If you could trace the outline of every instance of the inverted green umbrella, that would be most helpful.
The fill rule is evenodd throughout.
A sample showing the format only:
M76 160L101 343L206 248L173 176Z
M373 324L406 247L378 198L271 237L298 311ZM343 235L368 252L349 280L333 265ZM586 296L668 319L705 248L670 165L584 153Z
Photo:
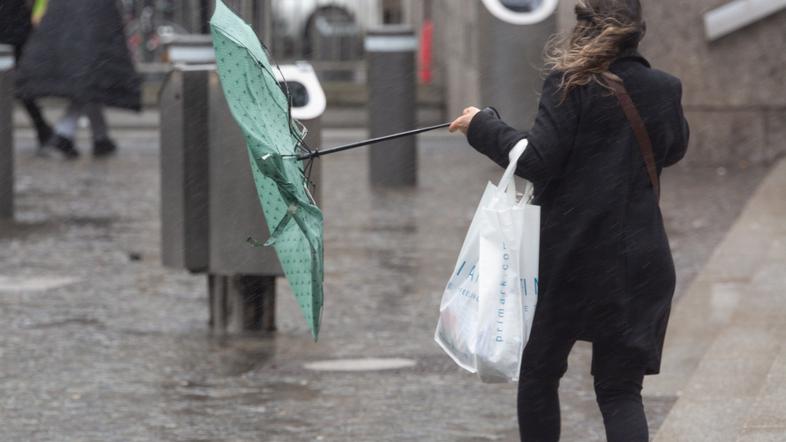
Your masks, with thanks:
M233 116L244 133L258 195L269 226L276 226L266 244L275 248L285 274L315 339L318 337L323 301L323 217L308 191L307 173L311 160L320 156L446 127L449 123L403 132L323 150L312 150L304 143L305 130L291 115L290 98L285 81L279 81L267 54L252 28L226 6L221 0L217 0L215 12L210 21L220 81Z
M293 292L315 339L318 337L323 301L323 216L308 192L303 163L291 156L301 151L305 131L290 115L289 100L276 78L269 60L254 31L219 0L210 23L212 32L220 81L233 116L244 133L259 199L269 226L275 226L266 244L274 247Z

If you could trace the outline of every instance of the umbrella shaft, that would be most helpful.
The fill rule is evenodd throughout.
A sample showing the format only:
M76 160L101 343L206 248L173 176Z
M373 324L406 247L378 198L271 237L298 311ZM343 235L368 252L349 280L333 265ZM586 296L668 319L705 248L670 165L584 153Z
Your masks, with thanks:
M415 135L426 132L449 127L451 123L445 123L437 125L431 126L393 134L352 143L323 150L318 150L311 153L298 156L298 160L305 160L322 156L327 154L331 154L360 147L367 146L408 136Z

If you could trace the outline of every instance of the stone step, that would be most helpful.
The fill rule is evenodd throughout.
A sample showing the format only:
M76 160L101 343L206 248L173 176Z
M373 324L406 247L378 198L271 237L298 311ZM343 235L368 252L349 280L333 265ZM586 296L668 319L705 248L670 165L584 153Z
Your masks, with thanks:
M659 397L670 397L679 396L688 379L721 331L731 323L737 304L737 294L739 290L750 285L756 273L767 260L766 252L774 237L783 234L786 216L786 203L781 186L786 186L786 161L781 161L771 172L748 203L735 223L686 292L673 307L667 333L660 376L647 377L645 381L645 395Z
M767 376L765 384L757 398L745 423L737 438L737 442L786 441L786 345L782 345L780 352L774 362Z
M765 180L695 283L676 307L664 356L664 377L648 379L645 391L646 395L673 395L679 398L655 437L656 442L735 441L750 433L750 441L769 440L786 441L786 428L761 426L771 421L772 413L766 410L770 403L782 398L775 392L772 399L768 396L772 379L771 373L779 367L777 357L786 350L786 267L786 202L783 191L786 186L786 161L781 161ZM781 407L775 416L782 416L786 407ZM763 435L775 439L757 438Z
M782 338L762 327L733 325L723 331L702 360L679 399L672 409L655 437L655 442L734 442L744 427L752 409L765 385L776 355L781 349Z

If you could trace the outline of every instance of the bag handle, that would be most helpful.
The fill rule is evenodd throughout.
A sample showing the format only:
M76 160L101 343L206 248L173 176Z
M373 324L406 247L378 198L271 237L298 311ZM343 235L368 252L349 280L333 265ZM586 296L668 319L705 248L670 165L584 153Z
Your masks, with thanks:
M643 157L652 186L659 202L660 196L660 186L651 139L642 118L624 85L623 80L618 76L610 72L606 72L602 75L608 80L607 85L612 89L620 104L629 122L633 129Z
M511 194L515 201L516 196L516 192L514 176L520 157L522 156L528 145L528 139L522 139L517 143L509 153L509 160L510 162L505 171L498 185L498 189L503 192Z

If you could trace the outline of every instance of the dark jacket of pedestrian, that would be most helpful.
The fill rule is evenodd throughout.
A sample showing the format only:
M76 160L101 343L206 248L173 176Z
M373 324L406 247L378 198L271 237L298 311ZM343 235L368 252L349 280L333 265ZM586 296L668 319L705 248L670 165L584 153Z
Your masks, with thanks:
M91 103L136 110L141 108L140 89L140 79L135 70L126 42L122 19L114 1L104 0L49 0L46 14L28 42L19 67L17 90L21 98L34 98L50 96L63 97L82 104Z
M31 19L31 12L27 4L26 0L2 0L0 3L0 44L7 44L16 47L21 47L27 40L32 30Z
M659 372L663 342L675 284L673 262L657 199L633 131L616 97L605 87L595 83L572 90L564 100L560 91L561 72L553 72L545 79L537 117L532 129L526 132L516 130L487 112L477 114L468 128L468 139L472 146L504 167L508 164L507 154L518 141L526 137L530 144L519 162L516 174L536 184L535 203L541 206L542 215L539 302L531 339L524 356L524 364L531 362L546 365L532 370L561 371L563 366L548 366L549 355L535 355L548 348L543 343L558 336L603 343L616 352L625 365L643 367L647 375ZM637 52L629 51L611 65L610 71L622 78L645 123L653 144L658 172L680 160L686 152L689 133L681 108L681 83L677 78L655 69Z
M490 112L470 107L451 124L451 130L465 132L471 145L501 165L507 166L509 150L525 137L530 142L517 164L516 174L536 184L534 203L541 206L539 294L530 337L523 354L517 400L520 436L523 442L560 440L559 380L566 372L569 352L577 340L591 341L594 388L609 442L647 442L649 433L641 395L644 375L659 373L664 340L675 284L675 270L658 200L659 177L662 169L679 161L686 153L690 131L681 106L682 86L678 79L654 68L636 51L647 30L640 0L578 0L574 9L577 22L572 31L550 45L547 52L552 71L545 80L535 122L529 131L515 130Z

